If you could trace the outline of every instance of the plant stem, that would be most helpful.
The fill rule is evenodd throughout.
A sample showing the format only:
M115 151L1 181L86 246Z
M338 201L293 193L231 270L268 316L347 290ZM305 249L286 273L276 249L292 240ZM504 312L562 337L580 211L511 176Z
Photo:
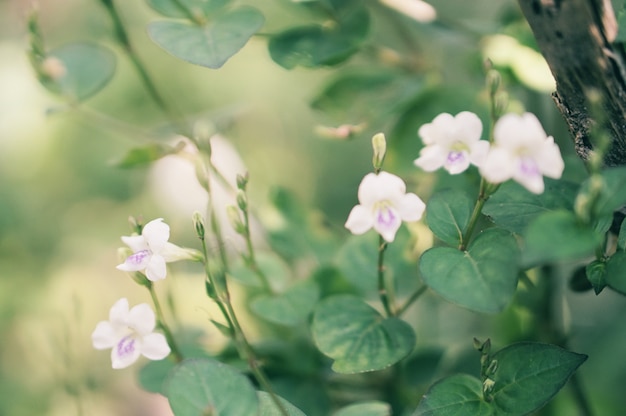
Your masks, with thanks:
M259 266L256 260L254 249L251 238L249 217L248 208L247 206L244 207L240 207L243 216L244 234L243 236L246 242L247 252L249 253L245 257L246 262L249 268L258 276L262 283L264 288L269 292L273 291L267 277L263 271Z
M405 313L412 304L416 301L427 291L428 287L427 285L423 285L412 294L407 300L397 311L396 316L400 316Z
M174 110L161 95L149 74L145 66L132 46L130 42L129 37L121 18L112 0L100 0L108 12L113 22L115 38L125 51L130 59L142 82L148 93L157 106L165 113L172 122L180 128L185 135L190 136L188 129L181 125L180 118Z
M387 316L395 316L391 308L389 299L388 294L385 283L384 268L384 253L387 247L387 242L379 234L378 255L377 273L378 277L378 290L380 299L385 311Z
M172 333L165 321L163 312L155 290L153 285L151 284L147 286L155 308L156 313L159 326L163 331L171 350L171 352L176 362L181 362L184 358L182 354L178 348Z
M227 310L224 305L224 301L220 298L219 291L220 288L218 287L217 283L213 277L208 260L208 248L205 239L201 237L201 242L204 258L203 264L204 262L205 273L209 283L213 288L216 294L215 298L211 296L218 306L223 316L226 321L228 327L231 331L231 336L235 337L234 336L234 326L232 322L231 318ZM228 296L228 291L227 287L222 288Z
M489 189L491 188L484 178L481 179L479 193L476 202L467 227L465 232L462 237L462 239L458 248L462 251L465 251L468 246L478 220L480 217L484 204L495 191L495 189Z

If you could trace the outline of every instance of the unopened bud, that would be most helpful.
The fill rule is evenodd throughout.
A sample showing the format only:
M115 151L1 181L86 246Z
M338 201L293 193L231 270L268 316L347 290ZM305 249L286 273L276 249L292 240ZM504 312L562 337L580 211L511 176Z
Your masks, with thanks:
M486 78L486 84L490 95L493 96L495 95L499 88L501 83L501 76L498 71L494 69L490 69L487 73Z
M132 230L138 234L141 234L143 226L141 218L139 219L133 216L129 216L128 221L130 226Z
M192 214L192 219L193 223L196 233L201 240L203 240L205 236L205 222L204 218L200 212L196 211Z
M230 223L233 229L239 234L245 234L245 227L242 221L237 207L231 205L226 207L227 216Z
M241 190L245 190L248 182L249 180L249 174L247 171L245 174L241 175L242 174L237 174L236 178L237 188Z
M247 211L247 207L248 207L246 194L242 191L241 190L237 192L236 199L238 207L243 211Z
M492 360L494 361L491 361L487 369L486 373L490 376L495 374L497 370L498 366L498 361L496 360Z
M496 117L502 116L506 111L508 107L509 101L509 97L506 92L501 90L496 93L494 97L494 108Z
M495 381L489 378L488 378L483 381L483 394L486 401L491 401L492 397L491 398L491 393L493 392L495 385Z
M386 141L385 137L383 133L378 133L372 137L373 157L372 161L374 169L377 172L381 170L386 154Z

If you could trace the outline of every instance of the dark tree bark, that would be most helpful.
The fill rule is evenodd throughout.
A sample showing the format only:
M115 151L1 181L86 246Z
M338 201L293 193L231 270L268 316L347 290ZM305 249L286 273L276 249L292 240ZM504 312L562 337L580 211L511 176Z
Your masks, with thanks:
M599 93L604 127L612 139L612 145L604 159L606 166L626 165L626 55L622 43L613 43L617 35L617 24L610 0L518 0L523 13L530 25L541 51L548 63L555 79L557 88L553 95L556 104L565 119L573 138L576 150L582 159L587 160L593 147L593 140L590 136L590 130L595 125L587 95L592 89Z

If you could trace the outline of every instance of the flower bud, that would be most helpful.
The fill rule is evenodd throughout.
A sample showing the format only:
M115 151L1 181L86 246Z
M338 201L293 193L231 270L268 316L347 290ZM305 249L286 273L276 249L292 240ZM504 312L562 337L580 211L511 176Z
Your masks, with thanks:
M237 188L241 190L245 190L249 179L249 174L247 171L245 174L241 175L242 174L237 174L236 178Z
M242 235L245 234L245 227L242 221L237 207L231 205L226 207L227 216L230 223L232 227L237 233Z
M203 240L205 236L205 222L204 218L200 212L196 211L192 214L192 219L193 223L196 233L201 240Z
M243 211L247 211L247 207L248 207L246 194L242 191L240 189L237 193L236 198L237 204L239 208Z
M509 101L509 97L506 91L498 91L494 96L494 108L496 117L498 118L503 115L506 111L508 107Z
M497 70L491 69L487 72L486 79L486 83L490 96L494 96L498 90L500 86L501 82L501 75Z
M381 170L386 154L386 141L385 137L383 133L378 133L372 137L373 157L372 161L374 169L377 172Z
M54 81L58 81L66 75L67 71L66 67L63 62L59 59L55 57L49 56L44 59L41 65L41 70L44 75L50 79Z

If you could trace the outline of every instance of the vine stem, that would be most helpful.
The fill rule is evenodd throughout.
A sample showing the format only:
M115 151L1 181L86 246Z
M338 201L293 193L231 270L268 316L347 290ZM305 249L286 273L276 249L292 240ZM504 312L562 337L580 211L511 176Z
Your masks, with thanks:
M396 316L400 316L405 313L412 304L416 301L427 291L428 287L427 285L423 285L412 294L407 300L397 311Z
M462 251L466 250L468 246L479 218L482 212L484 205L491 195L497 190L498 186L490 184L483 178L481 178L479 193L470 218L468 225L464 234L463 235L458 249Z
M387 247L387 242L379 234L378 255L377 271L378 281L378 290L380 299L384 309L387 316L395 316L391 308L390 302L387 289L385 284L384 267L384 254Z
M176 362L181 362L184 358L178 347L176 343L173 335L169 327L166 323L164 318L164 314L153 284L147 285L151 298L155 308L156 313L159 326L163 331L171 350L171 352Z

